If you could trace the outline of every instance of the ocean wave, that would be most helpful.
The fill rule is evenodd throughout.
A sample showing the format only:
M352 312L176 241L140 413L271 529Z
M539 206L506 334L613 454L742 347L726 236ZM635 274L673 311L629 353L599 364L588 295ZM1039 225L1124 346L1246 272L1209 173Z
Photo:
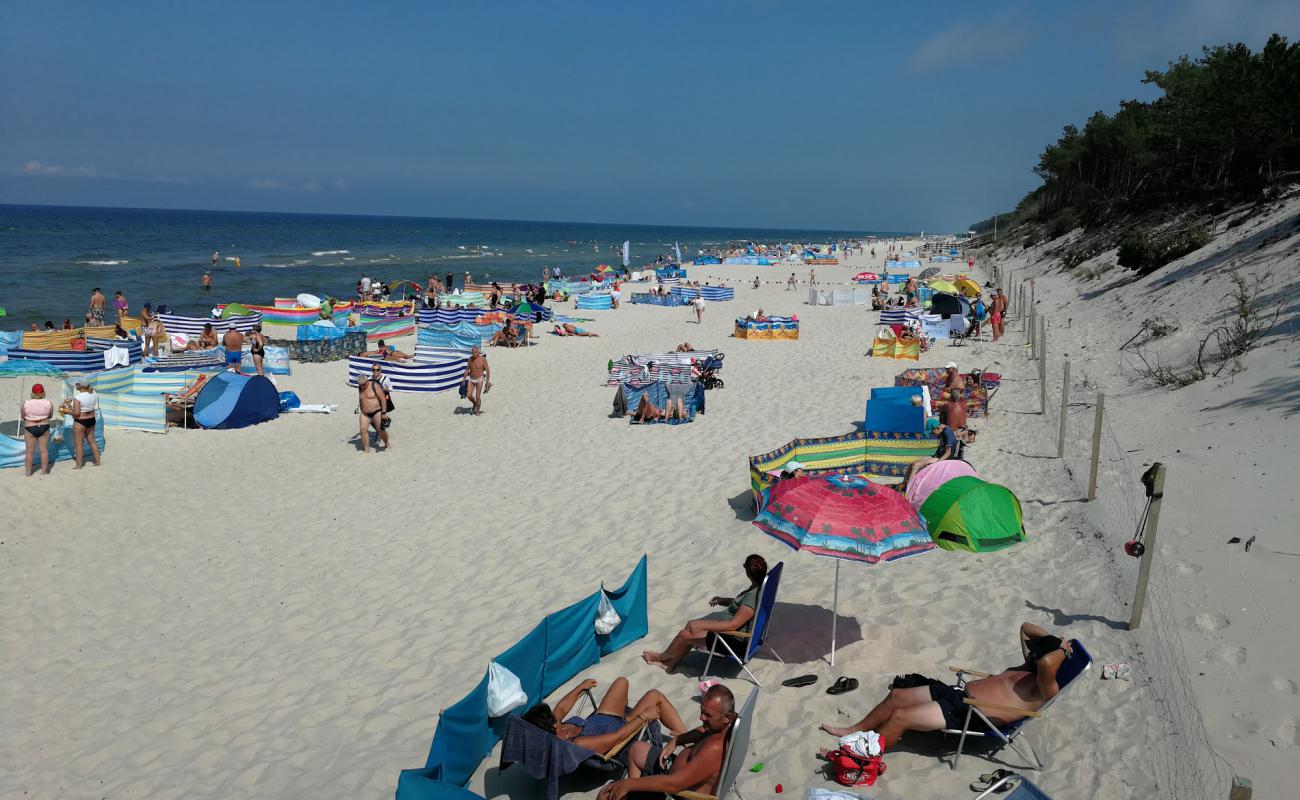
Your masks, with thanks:
M311 256L341 255L345 255L350 253L350 251L345 249L339 249L335 250L312 251Z
M130 263L128 259L113 260L115 259L108 259L104 260L90 260L74 262L80 265L109 266L120 265Z

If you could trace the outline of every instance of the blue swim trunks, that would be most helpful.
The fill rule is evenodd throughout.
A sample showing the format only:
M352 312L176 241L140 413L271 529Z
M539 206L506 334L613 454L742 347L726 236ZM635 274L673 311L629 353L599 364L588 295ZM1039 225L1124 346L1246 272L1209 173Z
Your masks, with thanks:
M226 361L228 366L239 365L243 354L239 351L232 351L226 353Z

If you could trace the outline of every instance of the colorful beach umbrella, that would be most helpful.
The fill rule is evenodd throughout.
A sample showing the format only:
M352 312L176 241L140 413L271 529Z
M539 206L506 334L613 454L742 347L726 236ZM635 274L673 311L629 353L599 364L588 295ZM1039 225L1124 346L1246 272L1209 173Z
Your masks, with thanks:
M929 281L928 285L932 291L957 295L959 291L955 284L948 280L939 278L941 279L934 279Z
M962 294L968 297L976 297L981 293L981 289L979 285L970 279L963 276L958 278L953 282L958 291Z
M418 283L408 280L400 280L390 285L389 290L390 296L400 293L401 298L405 299L408 288L415 294L419 294L422 290L422 286Z
M761 530L795 549L834 559L836 566L833 600L830 662L833 667L838 613L838 587L840 562L845 560L874 564L891 561L933 550L935 546L921 518L902 494L859 475L834 475L822 477L791 478L776 483L768 492L767 502L753 522Z
M612 267L608 265L603 264L596 267L596 272L601 273L606 273L614 271Z
M927 279L936 277L941 274L941 269L938 267L930 267L923 270L916 276L920 279Z

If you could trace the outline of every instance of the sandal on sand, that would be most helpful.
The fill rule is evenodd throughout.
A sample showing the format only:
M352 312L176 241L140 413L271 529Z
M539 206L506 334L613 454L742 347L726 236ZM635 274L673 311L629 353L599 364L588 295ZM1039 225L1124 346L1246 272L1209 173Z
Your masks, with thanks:
M857 679L846 677L839 677L832 686L827 689L827 694L837 695L853 691L858 688L859 683Z
M793 687L802 687L810 685L817 681L817 675L810 674L788 679L782 682L782 686Z
M977 781L972 783L969 787L971 791L980 792L988 791L993 785L1016 773L1006 769L998 769L993 772L980 775ZM1008 791L1011 787L1010 785L1005 785L996 790L1000 793Z

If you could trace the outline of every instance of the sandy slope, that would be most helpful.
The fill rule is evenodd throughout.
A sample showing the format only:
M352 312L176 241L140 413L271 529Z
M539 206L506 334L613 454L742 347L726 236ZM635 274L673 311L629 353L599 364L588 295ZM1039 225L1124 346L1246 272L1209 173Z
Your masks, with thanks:
M292 417L241 431L111 435L104 468L24 480L14 470L0 476L0 495L8 508L0 592L8 621L0 633L0 693L6 700L0 795L33 797L381 797L391 795L399 769L422 765L440 708L455 701L479 679L489 657L515 641L542 613L624 577L642 551L650 555L651 634L644 645L659 646L713 594L733 592L749 551L788 563L773 643L789 664L763 660L755 668L767 684L748 759L768 766L740 783L754 794L828 784L812 754L832 740L816 731L819 722L857 719L897 672L943 673L950 662L995 669L1018 662L1015 626L1028 618L1084 640L1100 661L1129 660L1132 641L1107 621L1123 617L1107 569L1060 465L1052 459L1018 342L935 349L920 363L996 369L1008 376L971 459L985 476L1019 492L1031 540L1010 552L978 556L939 552L880 568L848 566L841 572L841 648L834 671L826 665L833 565L786 549L749 525L746 457L799 437L843 433L860 420L870 386L888 385L905 364L864 358L876 315L862 308L811 308L781 286L781 268L711 267L692 273L734 279L738 301L709 304L701 326L687 310L628 306L616 312L588 312L599 340L549 337L526 351L491 352L494 384L481 419L468 416L455 396L399 396L392 452L362 456L355 447L354 395L342 365L298 365L282 384L309 402L339 403L342 414ZM1142 748L1158 747L1138 683L1087 681L1037 733L1039 747L1053 752L1041 784L1063 797L1152 797ZM608 417L613 390L601 385L606 360L628 352L665 351L683 340L726 351L726 389L710 393L708 413L689 426L634 426ZM994 764L971 758L954 774L927 747L909 745L889 756L883 797L949 797ZM619 653L592 671L601 680L629 674L635 692L658 685L689 715L701 661L670 677L639 661L639 645ZM797 343L729 339L733 316L761 306L771 313L799 313L804 327ZM541 789L513 772L498 775L491 755L470 788L517 797L539 796ZM840 673L857 676L864 688L836 699L823 691ZM840 281L873 264L862 258L850 266L816 269L822 281ZM780 680L808 671L822 678L810 689L780 688ZM748 286L755 272L773 281L756 291Z
M1188 674L1214 748L1255 784L1256 796L1279 797L1293 795L1300 701L1293 609L1300 571L1295 454L1300 446L1300 351L1296 337L1300 330L1300 197L1294 196L1239 226L1227 225L1245 212L1241 208L1218 219L1213 243L1143 279L1118 268L1093 281L1067 275L1039 247L1004 258L1002 268L1019 276L1035 276L1039 310L1051 319L1049 352L1057 382L1063 355L1072 359L1074 392L1090 400L1085 381L1106 393L1110 422L1137 464L1166 463L1169 477L1161 523L1160 572L1178 610L1176 624L1188 661ZM1230 291L1230 269L1265 287L1260 300L1268 308L1282 307L1278 325L1262 346L1242 360L1242 368L1177 390L1143 388L1134 368L1139 361L1118 351L1145 318L1160 317L1179 326L1178 332L1143 349L1148 359L1177 363L1192 357L1209 328L1229 320L1223 304ZM1113 251L1080 266L1081 272L1114 263ZM1229 538L1258 539L1249 552ZM1125 559L1124 569L1130 578L1137 565Z

